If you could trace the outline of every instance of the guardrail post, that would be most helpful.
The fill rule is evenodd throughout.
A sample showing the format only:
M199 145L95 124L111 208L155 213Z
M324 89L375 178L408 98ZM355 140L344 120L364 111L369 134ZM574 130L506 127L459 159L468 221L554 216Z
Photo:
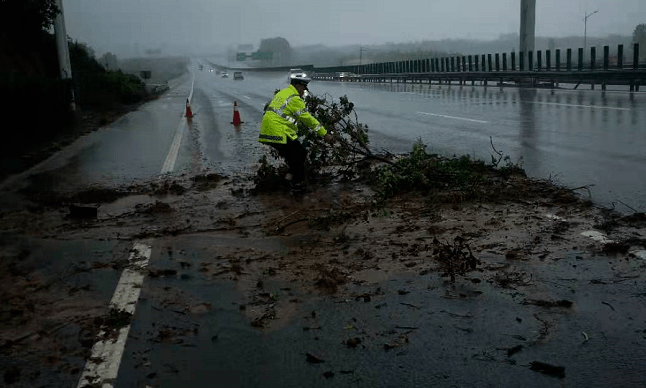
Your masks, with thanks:
M453 72L455 71L455 57L452 56L450 59L450 71Z
M441 68L441 72L445 72L445 58L443 57L444 58L440 58Z
M583 69L583 48L579 48L578 51L578 71L582 71Z
M495 57L496 71L500 71L500 54L496 52Z
M466 56L463 56L462 59L462 63L463 71L467 72L467 67Z
M570 48L567 49L566 60L566 69L568 72L571 71L572 65L572 49Z
M546 50L546 71L551 71L551 50Z
M476 72L480 71L479 68L479 56L477 55L475 55L475 70Z
M591 47L591 51L590 54L591 56L590 69L593 70L595 69L596 61L596 47Z
M487 71L485 63L485 58L486 58L485 54L482 54L482 58L481 56L482 62L482 71Z
M431 72L431 60L432 59L428 58L424 61L426 61L426 68L427 72Z
M492 60L492 54L488 54L487 59L488 57L488 69L490 72L493 71Z
M473 68L472 55L469 55L468 58L468 71L471 72L473 71Z
M617 66L619 70L622 70L623 68L623 44L619 44L621 45L618 45L618 61Z
M435 72L436 71L435 68L435 62L433 58L431 58L430 61L430 70L431 72Z
M556 49L556 53L555 58L556 71L560 71L561 63L561 53L560 49Z
M519 52L519 69L520 71L524 71L524 52L520 51L522 52Z
M507 53L502 53L502 63L503 71L507 71Z
M459 72L461 71L460 68L461 57L457 56L459 57L456 57L456 71Z
M539 72L542 68L542 53L539 49L539 51L537 51L537 68Z
M511 71L515 71L516 67L516 57L515 52L512 52L511 55Z
M603 68L605 71L609 70L609 46L604 46L604 53L603 64Z
M534 55L533 51L528 51L528 71L533 71L534 67Z
M638 70L639 60L639 45L638 43L634 43L633 63L633 70ZM637 91L640 91L638 90L639 86L637 86Z

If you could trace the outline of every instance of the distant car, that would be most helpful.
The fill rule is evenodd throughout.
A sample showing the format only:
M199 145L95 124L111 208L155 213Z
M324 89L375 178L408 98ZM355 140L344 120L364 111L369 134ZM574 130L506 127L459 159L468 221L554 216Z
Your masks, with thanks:
M291 83L293 78L309 77L309 75L302 69L289 69L289 74L287 77L287 83Z
M234 80L242 80L244 79L243 75L241 71L236 71L233 76Z
M349 72L342 72L338 73L338 76L341 81L352 79L357 77L357 74Z
M226 72L222 72L221 75L222 78L228 78L229 76L230 75Z
M203 70L203 65L199 65L199 70Z
M289 70L288 79L288 83L291 82L292 78L297 74L303 74L304 72L302 69L298 68L293 68Z

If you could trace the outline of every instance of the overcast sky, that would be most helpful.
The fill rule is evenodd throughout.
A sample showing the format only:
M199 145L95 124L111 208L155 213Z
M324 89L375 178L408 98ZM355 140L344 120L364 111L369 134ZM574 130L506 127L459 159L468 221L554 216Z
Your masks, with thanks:
M144 49L151 48L162 48L168 51L181 47L187 50L204 50L241 44L252 44L257 47L261 39L279 36L286 38L292 46L319 44L338 46L350 44L376 44L390 42L396 43L459 38L490 40L506 33L519 33L520 0L238 0L63 0L67 32L73 39L87 43L99 54L108 51L122 51L124 47ZM610 34L631 35L637 23L646 23L646 0L536 0L536 36L554 36L583 35L585 12L600 11L588 19L588 36L604 36Z

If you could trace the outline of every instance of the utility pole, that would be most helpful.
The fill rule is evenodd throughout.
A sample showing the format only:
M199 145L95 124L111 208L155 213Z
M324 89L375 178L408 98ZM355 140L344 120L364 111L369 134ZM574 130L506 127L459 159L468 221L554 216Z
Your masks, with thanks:
M535 30L536 0L521 0L520 19L520 33L519 52L523 54L525 58L528 58L528 51L534 51L535 45ZM533 70L533 64L529 64L528 68Z
M362 44L360 47L360 65L362 65L362 61L363 53L364 50Z
M598 10L596 10L590 14L584 13L584 53L586 52L587 46L587 19L598 12Z
M72 80L72 72L65 26L63 8L61 0L56 0L56 5L60 11L57 15L54 21L54 26L58 57L61 79L64 81L69 81L71 101L70 108L72 112L76 111L74 91Z

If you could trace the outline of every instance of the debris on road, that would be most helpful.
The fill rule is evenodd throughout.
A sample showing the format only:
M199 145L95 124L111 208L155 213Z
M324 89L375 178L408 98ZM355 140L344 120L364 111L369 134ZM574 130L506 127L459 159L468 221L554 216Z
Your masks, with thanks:
M549 364L537 361L535 361L530 363L530 369L549 375L561 378L565 378L565 367L551 365Z

